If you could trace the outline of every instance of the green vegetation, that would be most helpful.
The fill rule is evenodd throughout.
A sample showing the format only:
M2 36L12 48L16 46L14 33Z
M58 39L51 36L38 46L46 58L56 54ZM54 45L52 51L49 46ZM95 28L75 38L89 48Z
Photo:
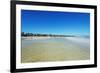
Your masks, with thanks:
M22 31L21 36L27 37L28 36L39 36L37 37L41 36L45 36L56 37L74 37L76 36L70 35L62 35L50 34L42 34L36 33L38 34L28 33L30 32L27 33L23 32Z

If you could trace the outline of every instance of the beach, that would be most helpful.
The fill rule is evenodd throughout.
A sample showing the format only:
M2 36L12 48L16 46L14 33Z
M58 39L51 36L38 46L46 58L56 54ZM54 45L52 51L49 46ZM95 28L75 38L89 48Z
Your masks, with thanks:
M77 37L22 37L22 41L21 56L21 62L24 63L40 62L45 62L58 61L62 61L77 60L86 60L90 59L90 42L89 38Z

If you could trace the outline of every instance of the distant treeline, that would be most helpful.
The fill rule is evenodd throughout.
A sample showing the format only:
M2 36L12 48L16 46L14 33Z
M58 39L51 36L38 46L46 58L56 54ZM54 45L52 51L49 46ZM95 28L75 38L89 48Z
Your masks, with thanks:
M40 33L35 34L31 33L27 32L29 33L22 32L21 35L22 36L26 37L29 36L44 36L57 37L75 37L72 35L62 35L50 34L38 34Z

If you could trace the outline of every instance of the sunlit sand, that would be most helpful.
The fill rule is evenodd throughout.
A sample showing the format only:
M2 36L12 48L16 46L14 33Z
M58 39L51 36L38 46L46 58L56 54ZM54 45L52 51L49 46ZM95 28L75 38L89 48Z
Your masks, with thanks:
M51 37L53 38L47 37L48 38L44 37L42 37L38 38L40 37L36 38L37 37L29 39L25 40L27 39L22 39L22 43L21 56L21 62L24 63L39 62L58 61L62 61L77 60L86 60L90 59L90 43L89 38L72 37L59 37L57 38L53 37L55 38Z

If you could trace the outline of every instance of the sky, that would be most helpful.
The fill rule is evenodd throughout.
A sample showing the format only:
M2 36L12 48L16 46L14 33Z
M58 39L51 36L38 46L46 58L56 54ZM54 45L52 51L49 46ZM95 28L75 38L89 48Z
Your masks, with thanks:
M47 11L31 10L21 10L21 24L22 32L28 32L32 33L36 34L35 33L45 34L49 34L64 35L90 35L90 15L89 13L69 12L65 12Z

